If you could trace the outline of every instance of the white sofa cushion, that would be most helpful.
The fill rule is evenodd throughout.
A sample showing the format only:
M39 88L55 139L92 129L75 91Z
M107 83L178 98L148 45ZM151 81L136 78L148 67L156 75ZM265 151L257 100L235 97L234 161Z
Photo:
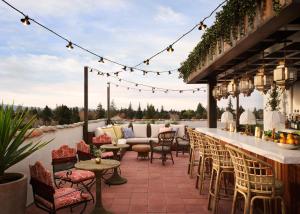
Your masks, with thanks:
M118 142L116 143L121 144L126 144L127 142L127 140L123 138L122 139L118 139Z
M185 134L185 125L178 124L178 125L171 124L170 127L173 128L178 128L177 137L183 137Z
M95 133L95 137L99 137L99 136L104 134L104 132L102 128L98 127L97 129L96 127Z
M166 127L165 126L165 124L150 124L151 128L151 138L157 138L159 133L160 128Z
M131 125L133 126L133 131L136 138L147 138L147 124L135 124Z
M155 143L158 143L158 138L149 138L149 142L152 141Z
M149 143L149 138L128 138L127 140L126 138L126 143Z

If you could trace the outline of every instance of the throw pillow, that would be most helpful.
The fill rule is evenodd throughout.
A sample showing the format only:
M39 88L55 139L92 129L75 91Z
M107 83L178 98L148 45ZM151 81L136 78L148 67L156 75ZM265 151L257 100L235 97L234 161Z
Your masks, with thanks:
M111 143L117 142L117 137L113 128L114 127L110 127L106 128L102 128L104 132L105 133L109 136L111 137L113 142Z
M130 128L123 128L122 131L123 129L123 134L125 139L132 138L134 138L134 134L132 129Z
M172 128L168 127L164 127L159 129L159 133L165 132L172 131Z
M123 138L123 136L122 127L118 125L114 125L113 128L115 132L117 139L119 139Z
M147 138L147 124L132 124L134 135L135 137L142 138Z
M184 137L185 133L185 125L179 125L181 124L176 125L172 124L169 126L172 128L178 128L177 136L180 137Z
M151 128L151 138L157 138L159 133L160 128L162 128L166 126L163 124L150 124Z

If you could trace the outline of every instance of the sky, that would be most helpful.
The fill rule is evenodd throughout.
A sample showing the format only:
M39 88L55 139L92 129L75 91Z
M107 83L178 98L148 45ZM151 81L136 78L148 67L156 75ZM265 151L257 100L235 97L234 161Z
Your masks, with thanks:
M95 52L100 55L130 66L136 65L167 46L209 14L221 1L195 0L103 0L99 1L89 0L25 0L6 0L29 16L61 34L72 41ZM120 71L121 67L107 62L103 64L98 62L99 59L75 47L73 50L67 50L65 41L58 38L33 23L25 27L20 21L22 16L0 1L0 100L6 103L13 103L17 105L43 107L47 105L53 108L57 105L64 104L71 107L83 107L83 66L90 66L105 72ZM199 102L207 106L207 94L203 91L194 93L188 92L180 94L176 92L164 93L140 92L126 89L119 87L111 86L111 97L118 108L128 107L130 102L135 109L140 103L143 109L150 103L159 108L163 105L166 110L196 109ZM139 68L151 70L169 70L178 68L201 39L202 31L195 30L174 46L175 51L171 53L165 52L152 60L149 65L143 65ZM124 72L118 76L126 80L159 87L181 90L202 87L206 88L206 85L193 85L184 83L182 79L178 78L178 73L157 75L153 74L142 75L139 71L131 73ZM106 86L108 81L117 83L116 79L99 76L94 72L89 74L89 108L96 108L99 103L106 107ZM254 92L251 97L240 96L240 103L245 109L262 108L263 98L258 92ZM227 105L228 100L222 100L217 104L221 107ZM209 26L214 22L214 16L205 22ZM123 83L123 85L133 87L133 85Z

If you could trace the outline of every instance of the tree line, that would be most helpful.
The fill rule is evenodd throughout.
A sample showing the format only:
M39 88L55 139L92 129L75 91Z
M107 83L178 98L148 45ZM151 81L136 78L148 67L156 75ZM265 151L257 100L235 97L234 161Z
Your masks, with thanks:
M127 108L122 107L118 108L113 100L110 105L110 116L113 120L114 118L119 119L168 119L174 120L185 119L207 119L207 111L205 107L199 102L196 109L190 109L178 111L172 109L167 112L162 105L159 110L153 104L149 104L142 110L140 103L137 109L133 109L131 102ZM30 107L31 108L18 106L16 110L20 110L20 109L29 111L28 117L35 116L37 117L37 121L35 125L45 125L68 124L75 123L83 120L83 108L73 107L71 108L65 105L59 105L52 109L46 105L44 108ZM89 109L88 114L88 118L89 120L105 118L107 117L107 111L100 102L96 109ZM235 118L235 111L232 104L231 98L229 98L227 108L221 108L217 107L217 118L220 119L223 112L228 111L232 112ZM263 119L263 109L254 109L254 113L257 119ZM240 106L239 110L241 113L245 110Z

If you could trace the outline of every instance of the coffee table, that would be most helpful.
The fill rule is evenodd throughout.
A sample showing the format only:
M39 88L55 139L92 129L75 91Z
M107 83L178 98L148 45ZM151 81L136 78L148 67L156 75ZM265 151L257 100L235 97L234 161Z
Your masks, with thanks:
M95 160L93 159L91 160L81 161L75 164L75 168L83 170L87 170L92 171L95 173L96 181L96 198L95 207L93 211L92 210L92 214L110 214L111 212L105 210L102 203L101 181L101 176L102 178L103 171L110 169L115 169L120 166L120 162L116 160L102 159L100 164L96 164Z
M126 183L127 183L127 179L120 176L120 174L118 172L117 168L114 168L114 170L113 174L110 178L105 181L106 184L111 185L120 185ZM127 144L115 144L117 145L111 144L105 144L107 145L102 145L101 148L106 150L107 151L112 151L114 155L114 159L117 160L118 157L117 156L119 150L121 149L125 149L129 147L129 145Z

